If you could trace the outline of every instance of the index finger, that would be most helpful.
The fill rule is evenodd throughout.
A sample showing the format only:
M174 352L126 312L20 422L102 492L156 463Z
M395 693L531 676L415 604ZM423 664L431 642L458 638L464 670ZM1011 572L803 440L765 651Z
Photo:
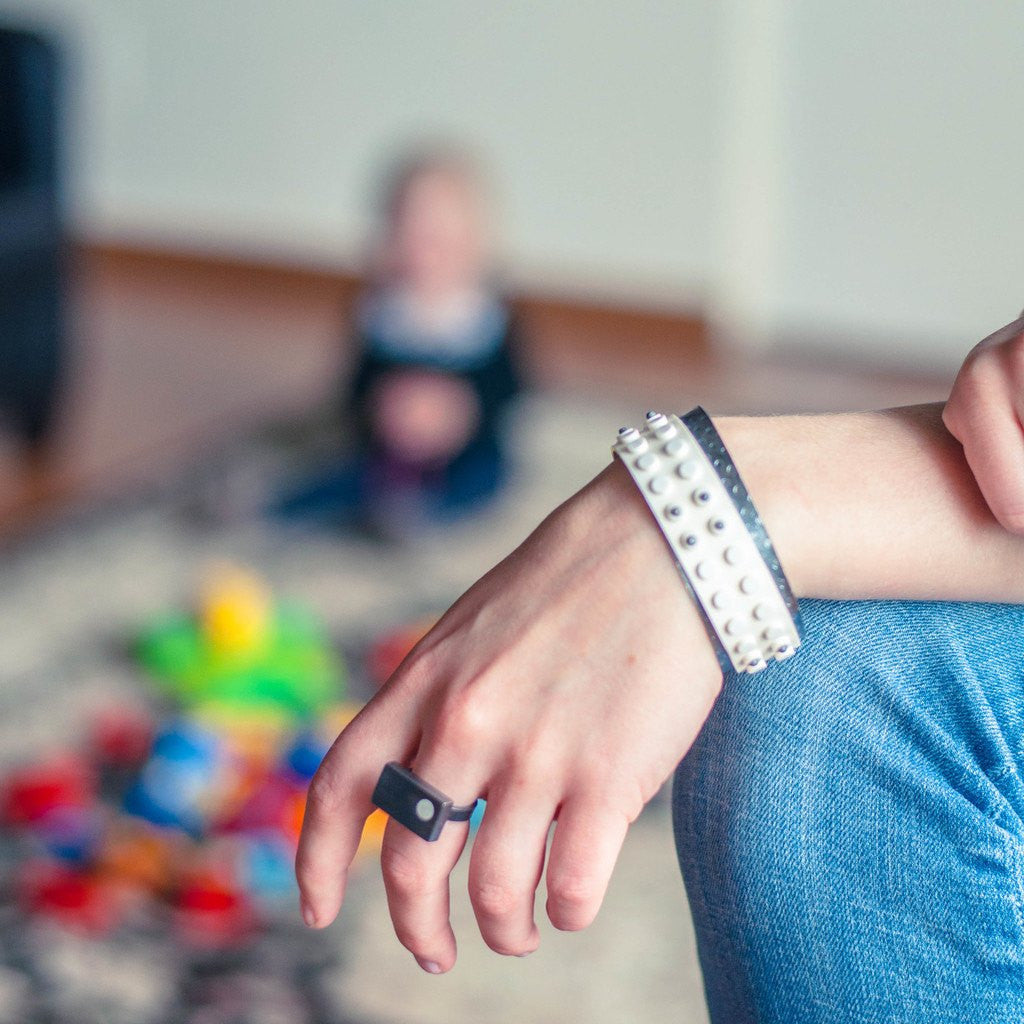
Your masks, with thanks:
M967 424L961 439L966 460L992 513L1003 526L1016 532L1024 531L1024 433L1018 411L1008 402L996 406L979 402L966 412Z
M415 745L415 736L402 741L374 728L374 722L364 714L373 706L373 701L337 738L311 781L296 857L295 869L300 892L300 904L303 920L310 927L325 927L334 920L341 908L350 865L357 852L365 820L374 809L371 796L382 767L390 760L405 760Z

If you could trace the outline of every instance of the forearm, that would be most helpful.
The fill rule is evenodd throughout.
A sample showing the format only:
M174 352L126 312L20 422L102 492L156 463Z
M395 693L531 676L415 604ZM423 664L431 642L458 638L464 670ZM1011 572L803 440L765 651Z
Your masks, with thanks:
M721 418L714 420L764 520L798 596L856 599L877 598L941 599L1024 603L1024 538L1007 533L993 518L979 491L958 443L942 425L940 404L871 412L809 417Z

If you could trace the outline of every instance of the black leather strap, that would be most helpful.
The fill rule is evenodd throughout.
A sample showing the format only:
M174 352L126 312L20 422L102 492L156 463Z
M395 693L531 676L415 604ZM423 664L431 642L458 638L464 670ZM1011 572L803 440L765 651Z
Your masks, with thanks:
M680 417L709 459L719 478L723 483L746 528L753 538L792 617L798 631L802 633L803 629L798 603L765 527L730 455L707 413L699 406Z

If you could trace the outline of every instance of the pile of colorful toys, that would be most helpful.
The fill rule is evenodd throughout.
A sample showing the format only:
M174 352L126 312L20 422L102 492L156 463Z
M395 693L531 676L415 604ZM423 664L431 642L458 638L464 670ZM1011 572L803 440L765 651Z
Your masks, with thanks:
M149 625L137 644L137 660L156 683L158 711L139 708L110 710L94 721L81 747L13 772L1 787L0 816L7 834L18 846L13 888L24 911L87 934L107 934L143 920L169 925L182 943L215 950L240 944L278 914L295 914L293 862L308 783L335 735L359 708L346 700L346 668L316 619L304 609L274 600L263 582L240 569L224 568L208 584L193 614L175 615ZM368 821L363 845L379 843L385 817L379 812Z

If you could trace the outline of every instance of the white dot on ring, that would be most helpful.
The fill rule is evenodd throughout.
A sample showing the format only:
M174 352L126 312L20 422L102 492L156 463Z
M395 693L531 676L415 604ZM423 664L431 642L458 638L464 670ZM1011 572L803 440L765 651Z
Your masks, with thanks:
M430 820L434 817L435 811L434 805L428 798L422 798L415 804L415 813L417 818L425 822Z

